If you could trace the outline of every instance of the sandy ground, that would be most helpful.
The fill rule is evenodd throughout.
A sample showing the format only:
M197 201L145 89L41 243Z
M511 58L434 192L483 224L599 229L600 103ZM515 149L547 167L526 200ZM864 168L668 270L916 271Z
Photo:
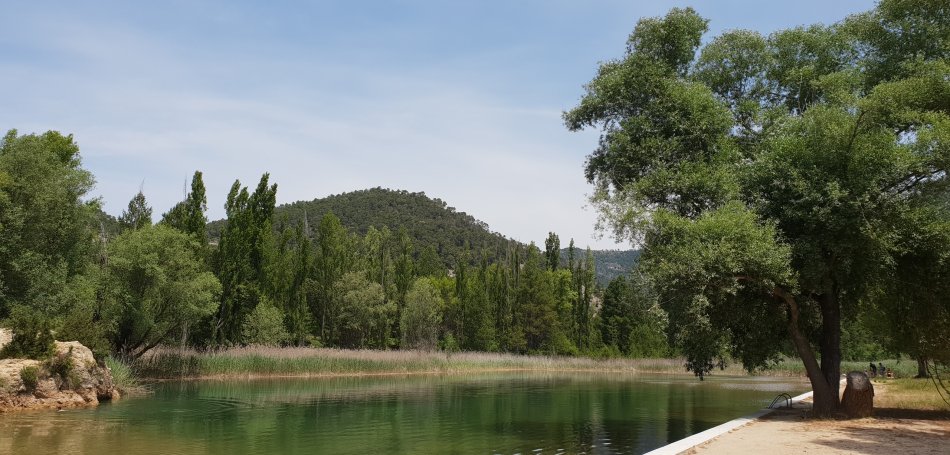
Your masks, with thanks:
M710 455L716 454L765 453L769 455L802 454L872 454L903 455L926 454L950 454L950 422L945 413L891 409L875 409L875 416L871 418L851 420L805 420L805 414L811 403L799 403L794 409L777 411L767 416L691 449L683 453Z

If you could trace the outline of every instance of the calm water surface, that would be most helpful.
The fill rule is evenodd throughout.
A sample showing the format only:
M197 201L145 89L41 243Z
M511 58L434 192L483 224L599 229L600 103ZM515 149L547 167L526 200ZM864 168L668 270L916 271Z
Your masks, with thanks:
M152 395L103 405L95 409L0 415L0 453L75 454L208 454L285 453L352 454L443 453L503 454L574 453L642 453L764 407L780 392L797 393L808 389L807 383L790 380L747 378L714 378L701 382L690 377L523 373L464 376L437 376L177 382L157 384Z

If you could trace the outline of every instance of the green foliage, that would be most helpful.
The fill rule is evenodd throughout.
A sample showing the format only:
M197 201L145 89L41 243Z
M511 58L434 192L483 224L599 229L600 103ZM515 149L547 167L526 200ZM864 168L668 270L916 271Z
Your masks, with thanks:
M285 227L271 246L267 248L265 266L267 281L264 286L268 294L284 313L285 323L289 337L287 341L297 346L309 343L312 337L311 331L313 318L308 304L309 288L314 263L312 244L304 232L305 225L301 224L294 227Z
M289 224L301 223L306 216L313 220L320 220L328 213L333 213L345 229L363 236L369 232L371 227L381 230L385 227L394 231L405 228L413 246L412 254L414 258L431 248L437 252L444 267L453 268L468 244L469 249L488 252L490 260L499 259L504 253L508 240L499 234L490 232L486 224L463 212L459 212L441 200L427 197L424 193L417 193L379 188L350 192L311 201L300 201L278 207L274 212L278 218L286 216ZM222 220L210 223L209 230L212 238L217 237L225 224Z
M26 390L31 393L35 391L38 385L39 379L39 367L34 365L23 367L20 371L20 378Z
M337 330L333 339L336 345L345 347L386 349L391 327L395 321L396 313L396 304L386 299L381 286L366 279L364 274L357 272L348 272L334 286L334 294L338 302L335 306L339 310L336 314L337 320L334 325Z
M241 331L242 335L242 343L248 345L261 345L272 346L279 345L287 341L290 337L284 325L284 316L283 312L267 299L260 301L257 306L248 316L243 323Z
M930 279L913 298L892 284L911 274L910 257L920 257L911 238L923 231L946 232L950 125L949 42L950 18L944 1L883 1L872 11L831 26L816 25L778 31L766 38L750 32L732 31L710 41L692 62L706 24L688 10L674 10L664 18L642 20L631 36L626 54L620 59L602 64L578 106L563 115L568 129L600 128L602 140L587 160L586 176L596 189L592 200L602 211L602 221L618 235L644 244L643 270L649 274L670 316L670 329L691 370L701 375L733 356L751 369L769 366L778 356L786 334L803 361L816 393L816 412L831 415L837 406L842 321L862 312L902 306L918 314L945 307L941 279ZM940 340L950 327L939 321L909 338ZM941 276L944 261L938 253L922 261L930 276ZM890 319L894 327L909 319Z
M132 229L133 230L152 225L152 208L148 206L142 191L140 190L129 203L127 208L117 220L124 230Z
M58 377L61 383L67 386L67 388L75 390L80 386L80 380L72 356L73 349L70 347L68 353L54 355L49 361L49 371L54 377Z
M666 313L660 308L655 295L645 277L636 273L632 278L619 277L611 281L604 293L600 318L601 341L609 348L620 354L635 358L646 358L665 357L671 355L665 331L667 323Z
M13 330L13 339L0 350L0 358L21 358L43 360L48 358L54 353L54 339L50 329L50 321L42 314L21 306L17 306L13 310L7 324Z
M125 357L136 358L180 332L186 324L211 315L217 308L221 285L211 273L204 270L204 263L197 255L193 239L186 234L169 227L159 225L123 233L110 243L107 288L109 296L115 304L107 313L117 322L111 340L116 350Z
M77 277L65 288L61 294L68 310L54 319L56 337L63 341L77 341L89 348L97 359L103 358L111 352L112 348L109 336L115 329L116 320L103 317L104 313L108 313L111 308L111 302L104 298L103 279L106 270L91 266L83 275Z
M0 318L6 317L14 305L23 305L50 315L62 311L57 293L74 277L83 271L94 246L92 225L98 211L97 201L82 202L94 183L92 175L81 167L78 147L71 136L65 136L52 131L39 135L18 135L16 130L10 130L0 141L0 236L3 240L0 244Z
M546 265L551 271L555 271L560 266L560 241L557 235L550 231L547 238L545 241L545 255Z
M204 248L207 243L207 218L205 214L207 207L206 193L201 171L195 171L191 184L191 189L185 199L174 206L167 213L163 214L162 223L170 226L192 235L200 247Z
M406 349L420 349L431 350L436 347L439 333L439 327L442 317L442 298L436 287L430 279L420 278L413 283L406 297L406 306L402 312L400 324L402 339L401 346Z
M225 205L228 222L221 234L218 249L213 260L215 273L221 284L220 304L211 322L211 338L215 343L230 344L240 342L240 332L244 319L258 304L266 281L265 270L265 258L267 253L264 247L272 233L272 221L277 185L268 186L269 175L265 173L252 194L236 180L232 186ZM200 183L200 174L196 174L196 178Z
M339 319L338 314L340 301L335 292L335 285L354 265L353 253L355 249L351 247L351 238L341 224L339 219L332 213L327 213L321 220L317 231L316 250L313 269L313 298L311 302L311 310L316 322L319 323L319 334L322 342L326 343L333 338L337 332L336 324Z

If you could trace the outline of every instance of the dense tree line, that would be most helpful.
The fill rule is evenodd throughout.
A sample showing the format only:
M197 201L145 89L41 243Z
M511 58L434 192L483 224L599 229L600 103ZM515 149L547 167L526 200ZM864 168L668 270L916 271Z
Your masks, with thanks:
M194 174L189 194L153 223L153 211L141 189L117 219L103 214L96 199L86 199L95 179L82 166L74 139L55 132L22 136L11 130L0 145L0 226L5 241L0 246L0 316L16 333L6 355L44 356L52 337L79 340L101 355L108 353L134 359L159 345L196 347L202 349L251 344L387 349L406 348L497 351L525 353L619 355L666 355L665 339L642 348L625 333L638 327L655 335L651 295L635 293L635 285L612 291L601 301L592 251L575 249L572 240L562 256L559 237L552 233L541 248L493 237L478 248L466 242L449 257L430 243L420 248L405 225L370 226L362 232L347 226L330 210L312 221L305 209L298 219L275 209L277 188L265 173L253 189L235 181L226 198L227 220L208 236L207 199L201 171ZM400 198L431 204L449 218L458 214L423 196L399 193ZM608 329L602 328L601 312L609 313Z

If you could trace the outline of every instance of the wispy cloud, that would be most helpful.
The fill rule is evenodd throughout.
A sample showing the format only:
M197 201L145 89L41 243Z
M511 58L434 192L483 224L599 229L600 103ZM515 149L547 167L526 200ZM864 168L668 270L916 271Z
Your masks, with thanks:
M422 191L488 223L492 229L525 241L542 241L549 230L596 247L617 247L610 239L593 239L594 211L583 209L589 188L582 175L583 159L596 143L596 133L569 133L562 127L560 112L575 103L597 62L621 53L624 40L638 16L660 14L670 6L607 1L594 6L572 2L431 3L414 1L368 5L345 2L301 3L285 7L209 1L151 5L105 3L23 4L0 21L0 100L0 125L27 132L55 129L76 134L87 166L96 174L107 211L118 214L141 184L158 213L182 198L182 185L196 168L205 172L211 217L220 217L226 191L235 178L252 186L265 170L279 186L279 203L377 186ZM739 14L744 5L725 3L723 14ZM748 15L727 20L750 22Z

